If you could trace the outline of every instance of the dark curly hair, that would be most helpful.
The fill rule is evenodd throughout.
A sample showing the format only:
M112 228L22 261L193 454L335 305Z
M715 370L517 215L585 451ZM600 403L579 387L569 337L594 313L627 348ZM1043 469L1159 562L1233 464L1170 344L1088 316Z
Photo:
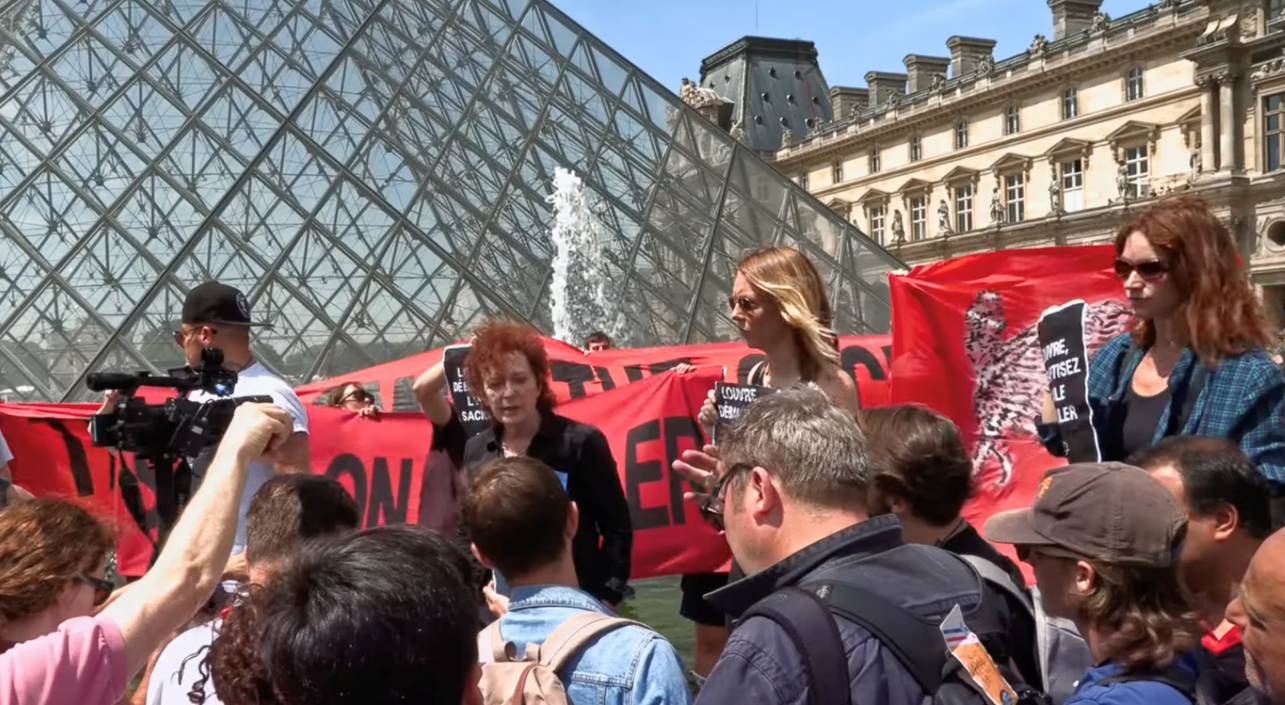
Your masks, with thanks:
M484 381L489 372L500 367L505 357L511 353L519 353L527 359L540 387L540 395L536 405L541 413L547 413L556 406L556 399L549 384L550 368L547 353L540 335L533 327L513 321L501 320L487 323L476 332L465 362L465 374L467 384L487 412L491 413L483 395Z

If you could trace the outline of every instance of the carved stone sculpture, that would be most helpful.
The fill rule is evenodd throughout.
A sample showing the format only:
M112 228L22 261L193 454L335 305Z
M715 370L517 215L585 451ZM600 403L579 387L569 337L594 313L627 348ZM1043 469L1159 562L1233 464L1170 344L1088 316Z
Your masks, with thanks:
M995 187L993 191L990 208L990 215L992 223L996 225L1001 225L1004 221L1004 206L1003 206L999 188Z
M782 130L781 143L781 149L789 148L793 142L793 136L790 129L787 128Z
M1099 11L1094 13L1091 22L1089 33L1092 35L1100 35L1105 33L1109 27L1111 17L1107 14Z
M738 142L745 143L748 137L747 132L744 126L743 120L735 120L732 124L729 130L729 135Z
M1161 0L1158 4L1158 8L1161 10L1169 10L1177 8L1180 0Z
M939 223L938 226L940 232L944 235L948 235L952 233L951 223L950 210L945 199L941 199L937 210Z
M980 76L988 76L993 70L993 56L987 55L980 58L977 63L975 71Z
M1192 147L1190 157L1191 177L1194 181L1199 176L1203 169L1203 159L1199 145Z
M1045 36L1041 34L1036 34L1029 48L1029 52L1032 57L1037 57L1043 54L1048 42Z
M1131 196L1131 186L1127 163L1121 162L1118 167L1116 179L1116 184L1119 197L1121 201L1128 201Z
M945 75L941 73L935 73L932 75L930 89L935 92L941 90L945 87L946 79Z
M699 109L718 104L725 100L711 88L702 87L687 78L683 78L680 87L680 97L686 104L694 109Z
M899 209L894 211L892 226L892 232L895 244L901 244L905 242L905 233L901 211Z
M1063 213L1062 188L1059 180L1055 174L1049 186L1050 210L1054 215L1059 215Z

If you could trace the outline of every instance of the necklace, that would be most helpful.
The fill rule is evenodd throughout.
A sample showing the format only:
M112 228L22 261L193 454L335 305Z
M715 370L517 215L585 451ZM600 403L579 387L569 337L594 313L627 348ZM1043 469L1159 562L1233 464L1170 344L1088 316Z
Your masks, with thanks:
M530 441L528 440L526 444L520 448L513 446L502 440L500 444L505 457L517 457L524 456L529 447Z

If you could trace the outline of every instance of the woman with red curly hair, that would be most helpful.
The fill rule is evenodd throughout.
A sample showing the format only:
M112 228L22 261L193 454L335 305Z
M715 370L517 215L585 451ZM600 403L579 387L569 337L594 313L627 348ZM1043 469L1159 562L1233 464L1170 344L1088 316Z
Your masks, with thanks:
M1123 460L1169 435L1196 435L1226 438L1239 444L1274 484L1285 483L1285 377L1266 351L1276 337L1238 255L1234 238L1201 198L1182 197L1163 201L1126 223L1115 235L1116 271L1137 318L1133 331L1110 339L1091 359L1088 385L1094 425L1106 460ZM1055 455L1065 454L1047 398L1041 438Z
M579 510L579 524L572 543L573 559L581 589L613 608L628 594L633 533L628 506L607 439L596 427L576 422L554 413L556 400L550 386L549 362L540 334L530 326L508 321L489 322L475 333L465 364L465 376L469 388L492 420L491 428L469 439L462 457L465 468L471 473L496 457L530 456L553 468ZM501 593L505 593L502 577L497 575Z

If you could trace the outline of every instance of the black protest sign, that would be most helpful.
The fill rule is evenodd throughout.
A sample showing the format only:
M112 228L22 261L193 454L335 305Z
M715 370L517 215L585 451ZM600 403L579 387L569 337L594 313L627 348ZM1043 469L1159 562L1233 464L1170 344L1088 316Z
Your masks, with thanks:
M714 442L716 443L719 428L739 419L744 410L759 397L774 392L772 388L754 385L716 382L715 387L715 402L718 418L714 431Z
M1076 300L1045 310L1037 325L1037 332L1061 436L1066 448L1068 462L1096 462L1102 459L1100 446L1092 421L1092 411L1088 401L1088 350L1086 342L1085 317L1087 306L1083 300Z
M478 399L470 393L465 377L464 366L467 355L471 346L467 344L449 346L443 349L443 368L453 405L469 437L476 435L490 427L490 417L482 407Z

